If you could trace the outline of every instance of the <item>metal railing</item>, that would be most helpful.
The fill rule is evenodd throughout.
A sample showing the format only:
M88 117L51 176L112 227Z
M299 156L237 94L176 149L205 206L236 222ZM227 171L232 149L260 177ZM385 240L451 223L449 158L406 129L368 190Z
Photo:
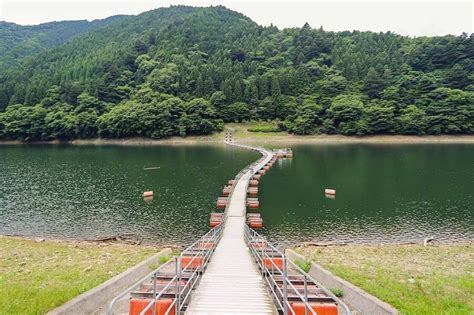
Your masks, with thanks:
M349 308L338 298L333 293L322 286L319 282L309 275L291 260L287 259L283 253L271 244L262 236L246 225L245 234L245 240L251 252L261 271L263 277L278 308L282 311L284 315L290 314L294 315L296 314L291 304L288 299L289 293L297 301L303 303L305 310L305 314L312 314L317 315L316 312L309 303L309 297L308 284L313 283L337 304L342 307L346 315L351 315ZM303 278L303 293L293 284L288 271L289 267ZM275 258L281 259L282 267L277 264ZM277 278L280 278L281 285L279 284Z
M212 229L202 237L202 238L182 252L176 262L177 289L175 299L177 314L179 313L189 300L194 288L199 282L202 277L204 271L207 266L216 247L222 236L223 227L225 223L224 222ZM189 279L183 287L180 291L179 286L181 283L181 276L182 272L187 270L190 268L192 272ZM189 263L182 267L181 264L183 257L191 257ZM198 269L193 267L193 263L196 259L199 265ZM199 247L196 253L193 245Z
M174 288L174 297L173 301L166 310L165 314L169 314L174 307L175 313L179 314L189 300L193 288L198 284L207 265L222 235L223 223L211 230L177 256L170 260L117 296L109 303L107 310L108 315L114 314L114 307L117 302L147 282L152 280L152 298L140 314L145 315L150 309L153 315L156 315L156 306L159 299L169 290ZM164 287L160 290L157 289L157 280L161 273L174 262L175 264L175 271L174 275ZM182 263L185 256L188 262L183 266ZM186 274L186 281L183 285L183 275Z

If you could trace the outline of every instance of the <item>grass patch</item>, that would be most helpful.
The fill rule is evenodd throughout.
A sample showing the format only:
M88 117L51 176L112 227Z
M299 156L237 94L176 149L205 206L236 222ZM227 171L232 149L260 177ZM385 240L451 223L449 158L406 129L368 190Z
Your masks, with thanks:
M225 129L222 135L227 131L232 131L236 139L255 138L260 138L264 139L268 137L275 136L288 136L288 132L280 131L276 122L254 121L253 122L237 123L229 123L225 125Z
M164 264L170 260L173 256L171 255L162 255L161 257L160 255L158 262L154 263L155 264L150 264L149 267L150 271L156 270L159 267L163 264Z
M342 298L344 294L342 289L337 287L333 287L335 288L330 288L330 290L336 297L341 298Z
M444 245L433 247L426 247L419 245L396 245L370 246L356 245L340 247L312 248L299 248L297 251L333 272L335 274L349 281L394 306L403 314L474 314L474 244L465 244L453 246Z
M307 260L294 259L294 263L305 272L308 273L311 268L311 261Z
M248 131L251 132L257 132L268 133L272 133L279 132L280 131L278 127L277 126L267 125L258 125L256 126L247 128Z
M159 260L160 264L163 264L167 262L171 259L172 256L170 255L163 255L159 257Z
M0 237L0 286L1 290L0 299L0 314L43 314L82 293L100 284L150 256L156 253L157 249L149 247L118 244L109 245L73 242L46 241L38 243L32 240L4 237Z

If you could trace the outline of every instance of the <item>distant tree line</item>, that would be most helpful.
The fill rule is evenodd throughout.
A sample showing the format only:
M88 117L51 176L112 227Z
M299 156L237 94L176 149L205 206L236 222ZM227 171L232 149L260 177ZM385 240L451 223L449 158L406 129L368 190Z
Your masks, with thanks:
M360 136L374 134L474 134L474 35L410 38L391 33L355 32L329 32L308 26L279 30L275 27L262 27L240 14L221 7L197 8L178 6L148 12L135 17L124 17L101 28L87 32L62 45L27 57L0 73L0 137L4 139L37 140L105 137L116 138L139 136L161 138L175 135L206 134L221 130L224 122L238 122L257 119L277 121L280 128L294 134L339 134Z

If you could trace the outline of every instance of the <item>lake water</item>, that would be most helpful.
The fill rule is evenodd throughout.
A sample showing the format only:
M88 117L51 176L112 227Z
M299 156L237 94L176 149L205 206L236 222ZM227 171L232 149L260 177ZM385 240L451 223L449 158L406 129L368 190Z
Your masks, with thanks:
M0 146L0 233L43 237L88 239L128 233L134 233L151 242L186 244L206 232L209 214L212 210L226 180L234 177L241 168L258 158L258 154L244 149L227 148L222 145L180 146ZM262 178L259 195L265 228L261 231L276 243L305 241L364 242L419 241L428 236L444 240L459 240L474 239L474 145L425 144L421 145L342 145L292 145L295 156L290 160L281 160ZM152 203L146 203L141 196L144 190L153 190L155 195ZM338 191L335 199L325 198L324 188L334 188ZM145 171L144 167L160 167Z
M402 145L346 144L342 145L307 145L293 146L294 158L290 160L281 160L262 180L260 194L262 215L265 221L265 234L275 241L358 242L394 242L419 241L429 237L450 241L474 239L474 145L419 144ZM324 188L336 188L336 199L326 198Z
M90 239L129 233L138 234L146 240L167 243L187 243L208 231L209 213L215 208L215 200L219 195L225 182L236 175L241 168L258 158L260 154L247 150L224 147L220 145L202 146L46 146L16 146L0 147L0 234L32 235L45 237ZM142 193L148 190L155 191L152 203L143 202ZM160 167L153 170L144 170L144 167Z

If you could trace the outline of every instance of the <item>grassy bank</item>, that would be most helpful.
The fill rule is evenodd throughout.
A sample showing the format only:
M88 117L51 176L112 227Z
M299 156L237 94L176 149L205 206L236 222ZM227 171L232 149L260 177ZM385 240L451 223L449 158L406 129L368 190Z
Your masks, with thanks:
M272 122L248 122L246 123L229 123L225 125L225 131L232 130L237 141L242 142L252 142L264 144L273 142L285 145L310 143L319 144L346 143L402 143L474 143L474 135L450 135L428 136L385 135L377 135L360 137L354 136L332 135L297 135L289 134L284 131L273 131L278 126Z
M425 247L421 245L389 245L377 246L357 245L349 246L297 248L296 251L328 269L342 278L349 281L394 306L403 314L474 314L474 244L466 244L449 246L445 245Z
M49 310L98 285L159 251L156 248L118 244L103 244L76 242L44 241L38 242L31 240L7 237L0 237L0 314L44 314Z

